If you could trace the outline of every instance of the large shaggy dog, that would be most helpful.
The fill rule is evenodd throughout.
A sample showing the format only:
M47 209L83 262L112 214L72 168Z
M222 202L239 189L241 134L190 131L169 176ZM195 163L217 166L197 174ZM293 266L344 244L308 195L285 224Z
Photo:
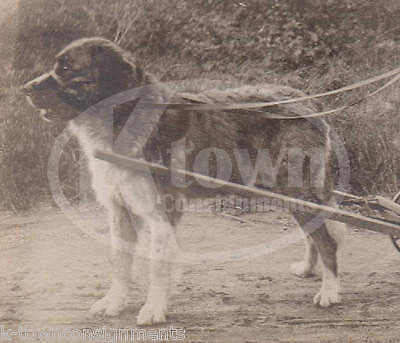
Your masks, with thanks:
M328 125L322 120L281 120L264 118L265 110L256 112L236 110L228 111L192 111L166 107L162 112L154 103L190 102L187 95L175 94L137 66L130 54L109 41L101 38L89 38L73 42L58 54L53 70L25 84L24 89L32 105L41 110L41 114L47 121L60 120L69 121L70 128L79 140L89 160L93 186L99 201L108 209L112 236L114 273L111 287L105 297L94 304L91 312L114 316L123 310L127 297L132 259L130 249L136 242L138 229L144 226L150 227L152 236L150 284L146 303L138 315L138 324L143 325L165 322L172 264L176 250L173 228L178 224L181 213L179 209L159 201L161 195L170 202L182 196L211 197L219 192L211 185L179 179L171 173L170 178L133 171L95 159L93 155L96 149L118 152L127 156L143 158L170 167L179 167L238 183L271 189L284 194L321 203L330 202L332 186L329 174L330 135ZM322 287L314 299L315 304L325 307L340 301L337 259L339 240L336 232L343 231L341 224L320 219L317 230L314 215L294 212L295 218L306 233L306 255L304 261L294 265L293 270L297 275L308 276L313 272L319 255L322 263L323 273ZM301 95L299 91L286 87L263 85L224 90L212 90L189 96L197 102L218 104L274 101ZM272 107L267 110L286 115L300 115L312 112L310 108L298 104ZM130 99L125 96L132 88L136 94Z

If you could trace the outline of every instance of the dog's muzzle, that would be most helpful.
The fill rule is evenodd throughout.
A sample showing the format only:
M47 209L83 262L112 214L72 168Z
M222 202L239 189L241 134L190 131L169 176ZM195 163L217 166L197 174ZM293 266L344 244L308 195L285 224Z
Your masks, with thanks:
M77 115L76 113L72 113L67 104L74 102L74 96L64 93L63 83L55 77L53 73L48 73L42 75L27 83L22 88L22 89L26 96L29 103L35 108L40 111L41 118L47 121L60 120L68 120ZM65 104L64 108L62 104Z
M49 73L40 76L27 83L23 86L23 90L28 96L35 92L46 91L44 90L52 89L56 89L58 88L58 84L54 77Z

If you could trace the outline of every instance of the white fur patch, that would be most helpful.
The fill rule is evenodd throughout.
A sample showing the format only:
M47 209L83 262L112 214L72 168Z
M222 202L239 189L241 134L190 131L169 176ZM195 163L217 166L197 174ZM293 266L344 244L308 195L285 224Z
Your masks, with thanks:
M322 286L320 290L314 298L314 304L318 305L322 307L328 307L333 304L340 303L341 299L339 294L340 288L339 280L333 273L328 270L324 270Z
M126 306L128 290L126 286L122 284L115 280L114 279L112 285L107 294L107 295L92 305L90 312L93 315L103 315L111 317L119 315L125 308Z

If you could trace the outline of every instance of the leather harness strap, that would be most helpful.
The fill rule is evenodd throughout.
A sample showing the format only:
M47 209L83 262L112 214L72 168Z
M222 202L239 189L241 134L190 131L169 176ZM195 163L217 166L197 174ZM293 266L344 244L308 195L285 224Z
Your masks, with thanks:
M152 103L142 102L140 106L158 107L186 111L221 111L244 110L248 112L253 112L258 115L261 115L267 119L274 119L287 120L313 118L324 116L340 112L365 100L379 93L393 84L400 80L400 67L396 69L374 77L335 90L317 94L278 101L268 102L240 103L223 104L219 103L207 103L198 99L197 97L186 94L181 95L182 98L193 103ZM342 93L363 87L388 78L394 77L381 87L362 98L350 104L346 105L330 110L295 116L288 116L262 111L263 108L300 102Z

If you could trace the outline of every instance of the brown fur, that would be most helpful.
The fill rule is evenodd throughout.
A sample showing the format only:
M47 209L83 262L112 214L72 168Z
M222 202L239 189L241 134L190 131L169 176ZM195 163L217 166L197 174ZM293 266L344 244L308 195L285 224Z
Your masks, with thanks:
M228 181L270 188L281 193L325 204L330 199L332 187L328 165L330 151L329 140L329 126L322 120L267 120L259 113L240 111L210 111L204 113L166 109L160 117L152 107L141 107L136 100L115 107L112 120L100 107L95 112L92 106L123 91L152 84L150 88L140 90L140 100L150 103L187 102L181 94L175 94L150 75L136 66L131 55L111 42L100 38L90 38L73 42L58 54L56 64L51 72L26 84L24 88L34 106L46 110L45 118L51 120L68 120L89 159L89 164L93 177L93 186L100 202L108 208L113 237L132 244L137 240L134 231L144 224L151 226L154 244L153 251L154 257L162 251L161 261L153 262L149 294L146 304L139 314L138 323L150 324L164 321L167 302L167 286L170 270L168 246L174 245L162 208L148 209L144 204L150 197L154 202L153 192L170 195L175 199L183 194L187 197L208 197L216 195L219 191L193 183L185 187L179 187L168 178L155 177L155 188L150 186L151 181L132 171L127 171L117 166L109 166L93 158L94 149L115 150L128 156L140 157L170 166L192 170L197 157L206 149L216 148L226 153L232 163L232 173ZM317 250L321 256L324 269L323 287L314 301L324 307L338 301L336 280L337 274L336 252L338 244L325 224L321 223L320 230L309 232L307 260L301 268L297 266L295 272L304 276L312 273L316 263ZM293 88L268 85L248 86L225 90L211 90L194 95L200 102L217 103L275 101L303 94ZM93 313L104 312L109 315L118 314L122 309L128 281L127 276L132 257L115 242L113 285L109 293L92 308ZM323 163L310 175L310 158L305 159L303 185L299 187L289 186L288 162L288 152L294 149L309 151L314 148L323 152ZM267 148L274 162L280 160L276 182L271 182L267 171L254 178L242 168L234 151L245 150L253 166L257 159L257 152ZM268 111L300 115L310 113L313 109L300 104L270 107ZM185 139L184 158L173 160L171 154L172 143ZM173 227L177 224L181 215L179 211L167 212L168 221ZM296 218L305 231L311 216L297 214ZM207 161L211 177L215 174L217 166L214 159ZM79 117L87 108L92 108L91 113ZM112 144L122 137L117 146ZM124 188L131 189L129 195Z

